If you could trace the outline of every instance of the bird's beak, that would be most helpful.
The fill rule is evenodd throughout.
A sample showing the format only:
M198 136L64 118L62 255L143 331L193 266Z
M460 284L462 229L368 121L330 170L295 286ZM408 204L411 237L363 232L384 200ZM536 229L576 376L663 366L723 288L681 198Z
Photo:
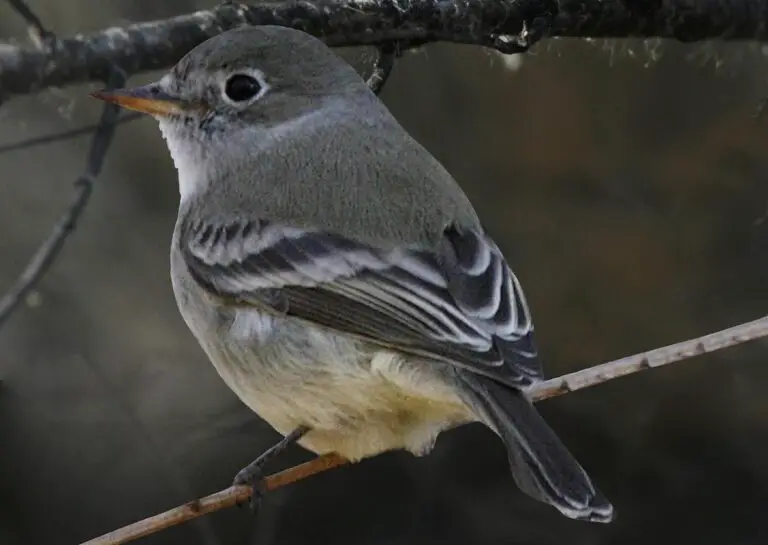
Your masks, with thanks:
M93 97L108 102L116 104L124 108L148 114L157 117L164 117L183 114L187 109L182 101L177 97L172 96L166 92L156 83L144 86L126 89L108 90L100 90L89 93Z

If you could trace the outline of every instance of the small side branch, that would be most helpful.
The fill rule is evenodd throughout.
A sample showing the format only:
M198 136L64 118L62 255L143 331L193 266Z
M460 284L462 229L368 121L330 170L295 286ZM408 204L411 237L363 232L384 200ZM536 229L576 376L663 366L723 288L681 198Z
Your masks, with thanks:
M120 112L117 106L107 104L104 109L100 120L94 131L84 171L75 181L75 192L70 204L61 218L54 226L50 235L41 245L15 283L0 299L0 326L3 325L54 262L85 209L92 192L94 181L101 171L118 122ZM10 4L27 22L32 36L38 43L40 54L46 54L57 47L56 37L46 29L40 20L23 0L9 0ZM124 85L127 75L115 65L109 65L104 78L108 87L115 88Z
M32 138L22 141L0 145L0 155L11 152L29 149L33 147L55 143L81 136L90 134L97 130L101 124L97 123L55 133ZM145 114L132 112L128 113L122 111L117 123L122 124L141 119L148 119Z
M38 16L34 13L25 0L7 0L14 10L26 21L30 37L35 44L39 47L43 47L46 42L50 42L56 38L46 27Z
M107 104L103 111L101 119L94 133L85 171L75 182L75 192L70 204L60 219L54 226L49 236L40 246L16 282L0 299L0 328L56 260L68 237L75 228L90 199L95 179L101 171L107 151L118 123L119 107ZM114 86L121 87L124 80L122 75Z
M768 316L705 336L605 363L545 381L530 389L528 394L533 400L538 401L565 394L599 384L646 369L655 368L703 354L709 353L752 340L768 336ZM218 510L245 502L249 499L252 491L250 486L231 487L119 529L81 544L86 545L121 545L170 527ZM267 477L266 490L272 490L346 463L343 458L333 455L326 455Z
M378 47L378 56L373 67L372 72L367 80L367 83L373 92L379 95L388 79L394 66L398 46L395 44L386 44Z

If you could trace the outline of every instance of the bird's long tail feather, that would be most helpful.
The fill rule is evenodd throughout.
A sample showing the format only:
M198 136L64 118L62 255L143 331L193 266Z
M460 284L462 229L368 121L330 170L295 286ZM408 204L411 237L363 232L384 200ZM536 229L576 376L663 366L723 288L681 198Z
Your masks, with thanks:
M610 522L613 518L613 507L592 483L588 475L546 423L523 393L486 377L465 371L458 372L465 401L475 410L479 418L496 431L506 445L514 478L521 490L538 500L551 504L567 517L594 522Z

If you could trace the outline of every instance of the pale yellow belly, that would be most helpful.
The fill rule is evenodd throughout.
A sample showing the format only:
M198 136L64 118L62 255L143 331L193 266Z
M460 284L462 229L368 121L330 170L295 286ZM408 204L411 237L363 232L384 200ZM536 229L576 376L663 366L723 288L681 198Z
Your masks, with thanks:
M337 408L340 419L315 426L299 444L316 453L336 452L349 460L356 460L390 450L405 449L417 455L427 454L432 447L438 434L445 429L464 423L472 419L464 405L452 396L430 396L407 391L381 374L359 389L349 402L341 401ZM344 389L343 398L348 397L348 390Z
M319 366L299 368L292 364L276 366L281 371L257 377L233 377L230 369L220 373L240 399L280 433L284 435L300 426L308 426L312 430L298 443L306 449L319 454L334 452L353 461L391 450L404 449L420 456L431 449L438 434L445 429L474 420L474 416L456 395L452 385L439 379L426 368L405 370L401 356L391 352L381 351L372 355L366 364L351 366Z

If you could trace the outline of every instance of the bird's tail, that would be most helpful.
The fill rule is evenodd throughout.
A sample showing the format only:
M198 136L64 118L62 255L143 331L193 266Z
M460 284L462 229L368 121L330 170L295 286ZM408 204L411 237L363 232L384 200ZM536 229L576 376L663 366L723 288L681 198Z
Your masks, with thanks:
M614 513L612 505L591 482L590 478L539 414L528 399L519 391L488 378L462 370L457 373L464 386L463 391L465 401L474 409L482 420L496 431L506 445L514 479L522 491L539 500L551 504L567 517L594 522L611 522Z

